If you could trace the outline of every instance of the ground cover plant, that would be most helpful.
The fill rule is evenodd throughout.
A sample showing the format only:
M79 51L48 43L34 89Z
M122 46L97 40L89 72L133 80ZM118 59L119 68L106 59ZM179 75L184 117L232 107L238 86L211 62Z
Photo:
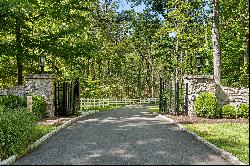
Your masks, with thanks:
M45 134L53 128L48 128L41 126L39 126L35 123L37 123L37 117L33 114L22 108L17 108L10 111L5 111L2 106L0 113L0 159L3 160L13 155L22 154L26 152L28 145L29 145L36 140Z
M0 99L0 159L3 160L13 155L18 155L25 154L27 150L28 145L35 141L42 136L50 131L54 128L53 126L49 127L45 127L37 124L38 121L45 117L47 105L43 97L39 96L33 96L33 108L32 112L28 112L26 106L27 108L27 100L26 96L20 96L9 95L5 96L1 96Z

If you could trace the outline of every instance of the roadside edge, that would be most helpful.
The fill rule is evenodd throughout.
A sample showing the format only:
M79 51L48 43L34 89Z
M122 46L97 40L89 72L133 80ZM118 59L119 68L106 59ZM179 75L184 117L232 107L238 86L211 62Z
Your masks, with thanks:
M35 142L28 146L27 150L28 152L34 149L40 145L44 142L49 138L61 130L65 128L71 124L82 118L87 116L88 115L93 114L100 111L96 110L92 110L87 112L82 112L82 115L76 117L66 122L60 126L53 130L49 133L45 135L39 139ZM25 155L25 154L23 155L19 155L21 156L15 155L11 156L8 158L2 161L0 161L0 165L8 165L12 164L18 159Z
M187 133L192 135L195 139L201 142L213 150L217 152L220 156L228 161L234 165L249 165L239 160L237 157L230 153L224 150L209 142L203 138L199 136L195 133L186 129L182 124L178 123L172 119L165 116L161 114L155 113L153 114L156 115L161 118L166 120L176 125L182 130Z

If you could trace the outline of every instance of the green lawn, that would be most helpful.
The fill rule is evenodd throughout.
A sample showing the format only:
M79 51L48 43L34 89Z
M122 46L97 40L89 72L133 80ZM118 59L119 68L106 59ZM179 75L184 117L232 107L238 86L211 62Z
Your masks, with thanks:
M232 123L222 123L212 124L202 123L198 123L196 124L186 124L185 127L190 130L196 133L200 136L204 138L208 141L227 151L231 153L237 157L242 161L249 164L249 126L248 124Z
M157 106L155 107L150 107L148 108L149 112L153 113L154 112L160 113L159 112L159 107Z

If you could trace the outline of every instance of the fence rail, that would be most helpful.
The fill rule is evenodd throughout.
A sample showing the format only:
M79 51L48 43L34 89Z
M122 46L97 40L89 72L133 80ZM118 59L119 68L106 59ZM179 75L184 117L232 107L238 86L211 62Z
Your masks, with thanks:
M81 110L84 109L88 108L103 107L112 106L116 105L116 106L121 105L125 105L142 104L156 104L160 101L159 100L158 98L138 99L112 99L106 98L102 99L88 98L81 98L80 101L80 106Z

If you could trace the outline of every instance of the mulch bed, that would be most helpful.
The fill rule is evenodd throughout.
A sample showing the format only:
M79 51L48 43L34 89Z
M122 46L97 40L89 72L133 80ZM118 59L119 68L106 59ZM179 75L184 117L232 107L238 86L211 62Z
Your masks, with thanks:
M167 117L174 120L176 122L181 124L185 124L202 123L226 123L224 122L233 123L249 123L249 119L244 118L230 119L221 118L215 119L205 118L193 116L187 116L179 115L181 116L168 115L164 115Z
M39 123L38 121L38 125L47 125L51 126L49 125L57 126L63 124L68 121L74 118L72 117L54 117L52 118L46 118L42 119Z

